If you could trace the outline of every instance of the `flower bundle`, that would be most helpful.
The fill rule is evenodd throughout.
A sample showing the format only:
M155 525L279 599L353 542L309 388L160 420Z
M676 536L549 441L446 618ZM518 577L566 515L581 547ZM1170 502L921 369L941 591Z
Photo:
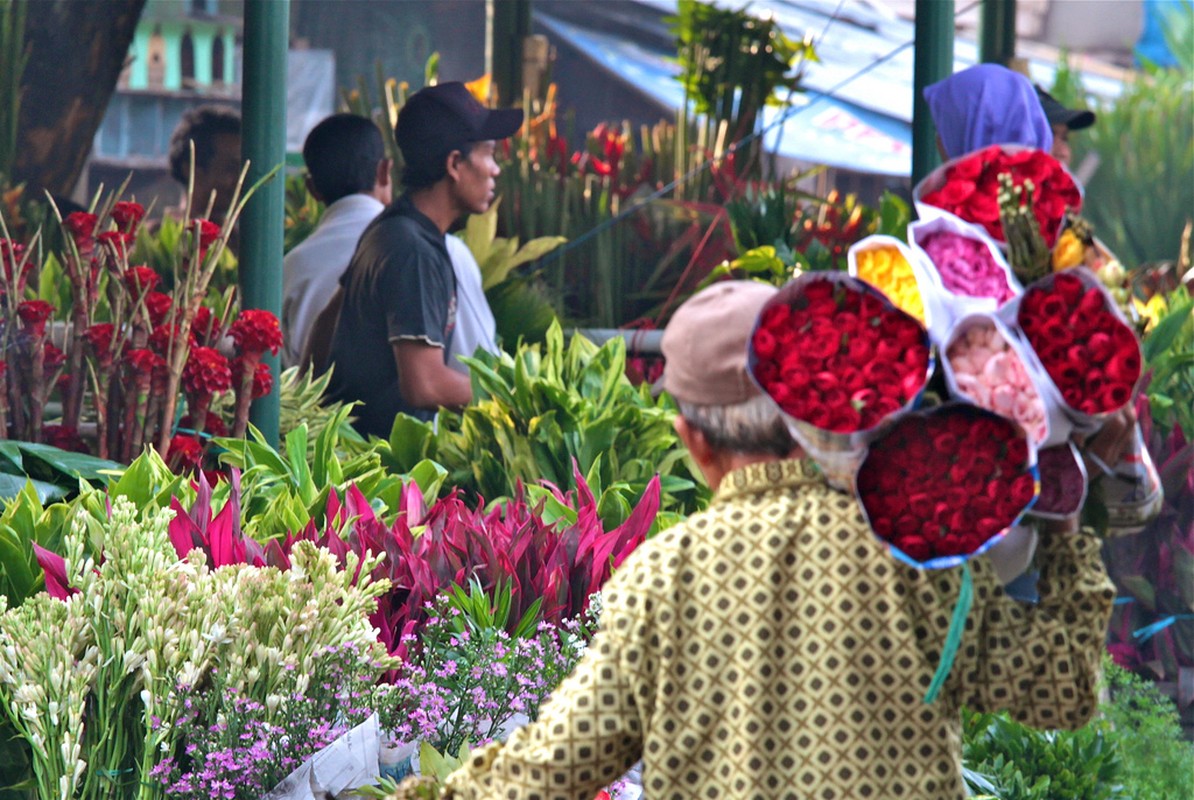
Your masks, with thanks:
M954 294L978 298L990 298L1000 305L1015 295L1015 290L1010 286L1005 270L985 243L979 239L948 231L939 231L928 234L918 242L940 275L944 288Z
M917 273L914 267L915 257L905 244L892 237L876 235L864 238L850 247L848 257L850 274L872 285L890 299L894 305L927 326L931 326L929 319L931 314L926 294L921 288Z
M1080 211L1082 197L1076 182L1061 163L1044 151L1007 145L993 145L949 162L926 177L914 190L917 206L941 209L979 227L998 242L1005 242L998 200L1001 189L999 175L1010 175L1012 186L1021 189L1048 247L1053 247L1060 232L1061 223L1067 210ZM922 219L934 212L921 213Z
M951 404L904 415L872 443L857 475L858 496L875 533L891 546L897 557L919 566L946 567L986 550L1032 503L1038 491L1035 466L1035 451L1021 429L1008 419L973 406Z
M866 435L894 414L916 402L928 378L932 366L927 332L913 317L895 307L871 285L842 274L806 273L788 284L762 309L750 342L748 359L753 378L787 416L794 435L813 454L836 482L849 485Z
M1089 426L1095 419L1119 410L1129 402L1142 370L1142 356L1139 342L1131 327L1119 315L1113 301L1095 277L1080 267L1047 277L1029 287L1014 308L1016 321L1075 422Z
M983 408L1014 420L1027 432L1034 445L1042 448L1050 436L1050 414L1038 385L1039 380L1026 363L1020 352L1021 345L997 318L987 315L971 315L955 325L945 348L946 375L952 394L966 398Z

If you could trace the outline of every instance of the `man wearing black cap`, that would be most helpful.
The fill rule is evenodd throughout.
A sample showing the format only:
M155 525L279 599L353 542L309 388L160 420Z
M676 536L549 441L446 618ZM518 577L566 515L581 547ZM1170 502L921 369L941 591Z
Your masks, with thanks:
M472 400L469 378L447 367L446 359L456 323L456 281L445 241L445 233L461 215L485 212L494 198L495 180L500 171L494 159L495 141L513 135L522 124L523 112L515 109L488 109L477 101L460 82L430 86L412 95L401 111L394 131L406 165L401 182L407 191L366 228L340 284L342 301L330 348L330 362L335 368L328 391L335 400L358 401L356 428L362 433L388 437L396 413L404 413L430 421L439 407L460 407Z
M1052 155L1068 167L1071 161L1072 155L1069 143L1069 132L1090 128L1097 121L1094 112L1084 109L1071 109L1066 107L1039 86L1035 86L1037 94L1053 133Z

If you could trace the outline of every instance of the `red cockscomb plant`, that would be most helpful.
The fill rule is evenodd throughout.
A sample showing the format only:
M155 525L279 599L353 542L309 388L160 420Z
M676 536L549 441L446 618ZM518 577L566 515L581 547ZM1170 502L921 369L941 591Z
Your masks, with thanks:
M242 311L236 320L229 328L229 334L237 346L241 365L238 370L239 382L234 387L237 397L233 436L243 436L247 427L249 406L255 397L254 392L255 384L259 385L257 374L258 367L265 352L277 353L282 344L282 335L277 317L270 312L258 309L247 309Z

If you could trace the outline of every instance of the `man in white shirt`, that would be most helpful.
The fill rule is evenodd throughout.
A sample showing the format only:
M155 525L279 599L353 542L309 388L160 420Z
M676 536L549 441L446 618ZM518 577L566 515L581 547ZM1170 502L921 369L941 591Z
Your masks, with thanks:
M466 244L457 236L449 234L444 238L457 282L457 310L456 327L449 350L447 366L463 374L468 374L468 366L459 360L459 356L473 356L478 349L493 353L499 352L496 336L495 319L484 294L482 274L473 254Z
M364 229L392 201L391 160L386 158L381 133L372 120L358 115L339 113L326 118L312 129L304 143L303 156L308 172L307 185L312 194L328 206L315 230L285 257L283 265L283 301L281 325L284 338L282 360L285 367L299 364L316 318L339 288L339 280L346 268Z

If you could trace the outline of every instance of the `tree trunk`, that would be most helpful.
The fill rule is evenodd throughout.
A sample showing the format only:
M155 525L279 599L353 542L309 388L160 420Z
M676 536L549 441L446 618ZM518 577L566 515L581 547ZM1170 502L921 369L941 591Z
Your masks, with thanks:
M57 196L69 197L87 161L95 134L100 125L126 59L145 0L105 0L102 4L89 0L31 0L26 4L25 41L30 53L22 79L22 93L13 176L14 182L24 182L37 195L44 189Z

